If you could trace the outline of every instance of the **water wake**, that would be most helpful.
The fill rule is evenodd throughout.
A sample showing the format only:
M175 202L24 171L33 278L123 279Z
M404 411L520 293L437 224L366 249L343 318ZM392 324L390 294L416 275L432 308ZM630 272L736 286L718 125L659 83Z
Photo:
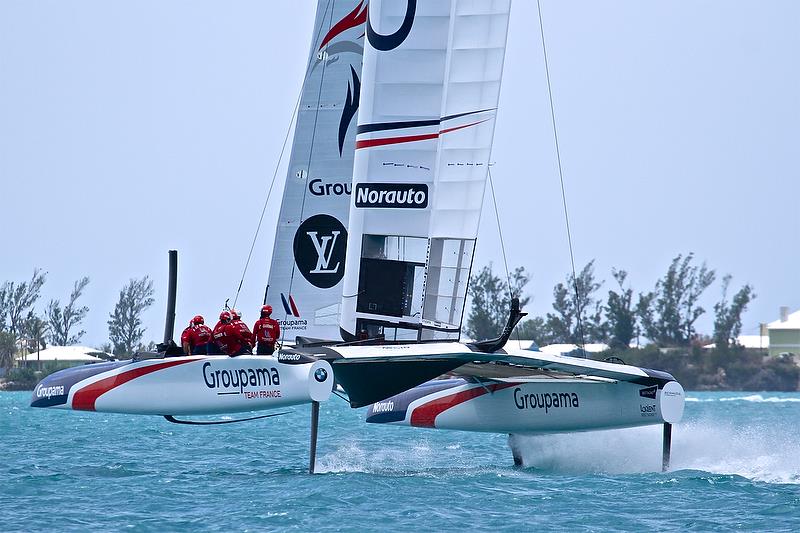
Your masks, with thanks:
M742 402L765 403L800 403L800 398L796 397L777 397L775 396L765 397L760 394L755 394L751 395L715 398L707 398L687 397L686 402Z
M800 441L796 438L798 428L761 423L745 426L708 419L676 425L673 432L671 471L682 470L698 470L714 474L737 475L759 482L800 484ZM661 426L572 434L527 437L523 436L513 437L522 454L525 466L555 472L628 474L660 471L661 455Z

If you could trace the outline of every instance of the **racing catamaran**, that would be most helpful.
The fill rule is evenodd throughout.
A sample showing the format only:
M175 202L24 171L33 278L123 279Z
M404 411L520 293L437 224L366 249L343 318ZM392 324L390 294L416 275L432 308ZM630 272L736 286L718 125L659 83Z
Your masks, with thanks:
M283 334L297 335L297 346L270 356L201 356L100 364L62 371L45 378L35 389L32 406L163 415L175 422L174 415L211 414L312 404L311 472L314 468L318 402L328 399L335 381L346 391L351 407L368 407L367 422L440 429L525 434L583 431L662 424L664 468L668 465L672 425L682 419L684 390L670 374L608 361L596 361L504 347L513 329L524 315L514 299L506 328L496 339L460 343L460 332L489 164L504 61L511 0L369 0L319 0L314 34L276 236L266 300L284 311ZM515 463L521 464L521 456L511 443ZM173 337L168 326L165 342Z

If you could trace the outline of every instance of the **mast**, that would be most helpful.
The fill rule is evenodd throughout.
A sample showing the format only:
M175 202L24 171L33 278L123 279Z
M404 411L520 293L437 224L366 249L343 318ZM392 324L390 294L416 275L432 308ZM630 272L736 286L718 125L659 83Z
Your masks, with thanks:
M273 317L280 322L283 337L292 343L296 335L333 339L339 339L340 299L347 237L357 110L359 105L361 64L363 52L366 0L319 0L306 75L303 87L284 192L277 227L268 284L269 290L264 302L273 307Z
M458 339L489 165L504 57L511 0L453 0L433 2L370 0L354 166L353 192L342 302L342 336L348 339L380 336L394 340Z

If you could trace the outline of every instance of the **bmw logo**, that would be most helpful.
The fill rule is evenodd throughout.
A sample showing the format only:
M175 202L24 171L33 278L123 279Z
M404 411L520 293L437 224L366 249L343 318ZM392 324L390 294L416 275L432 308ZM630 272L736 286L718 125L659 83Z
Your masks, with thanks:
M321 383L325 381L327 379L328 375L327 371L323 368L319 368L314 372L314 377L317 381Z

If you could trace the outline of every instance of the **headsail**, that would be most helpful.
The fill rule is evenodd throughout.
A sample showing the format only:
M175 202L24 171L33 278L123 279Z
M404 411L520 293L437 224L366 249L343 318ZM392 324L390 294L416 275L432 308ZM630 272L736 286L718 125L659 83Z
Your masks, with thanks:
M299 334L314 337L338 339L341 290L347 235L357 111L359 104L361 68L367 10L366 0L319 0L306 78L303 89L271 263L267 301L273 308L273 317L279 320L285 336L290 339Z
M510 0L371 0L369 5L356 150L342 306L342 334L346 339L383 333L387 339L418 340L458 338L488 170L506 43Z

